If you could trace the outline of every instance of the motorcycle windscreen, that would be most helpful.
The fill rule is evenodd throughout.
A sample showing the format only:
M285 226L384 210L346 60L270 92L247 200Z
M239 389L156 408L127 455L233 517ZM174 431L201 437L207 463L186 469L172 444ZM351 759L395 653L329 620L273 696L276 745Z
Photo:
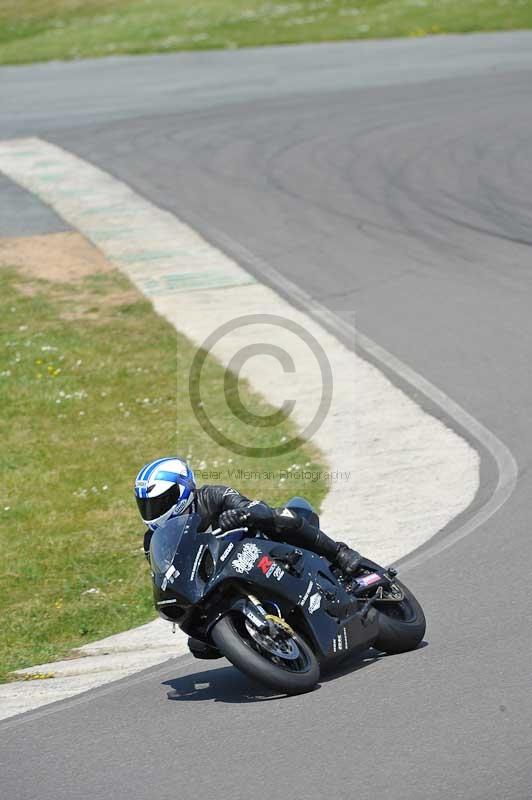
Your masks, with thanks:
M197 529L200 517L196 514L180 516L168 520L155 531L152 536L150 546L150 560L151 568L155 574L164 575L173 564L177 551L182 540L186 533L191 532L195 533Z

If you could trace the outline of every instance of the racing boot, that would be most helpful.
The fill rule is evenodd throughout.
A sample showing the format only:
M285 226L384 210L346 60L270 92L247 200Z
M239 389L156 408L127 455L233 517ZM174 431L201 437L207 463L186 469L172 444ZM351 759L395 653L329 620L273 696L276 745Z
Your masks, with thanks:
M361 557L359 553L344 543L337 543L338 547L337 553L332 563L340 568L345 575L350 576L354 575L357 571L360 565Z

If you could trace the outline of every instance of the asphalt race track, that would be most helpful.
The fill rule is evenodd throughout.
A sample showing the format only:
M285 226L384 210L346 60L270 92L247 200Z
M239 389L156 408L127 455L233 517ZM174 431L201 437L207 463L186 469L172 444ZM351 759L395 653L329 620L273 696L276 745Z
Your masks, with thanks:
M423 602L429 622L426 647L402 656L366 659L303 697L280 699L262 693L224 661L203 664L186 657L106 687L0 724L1 795L7 800L99 798L393 798L397 800L528 800L532 795L532 638L530 634L532 547L529 517L532 494L530 418L532 403L532 33L296 48L216 54L197 54L1 69L0 137L38 134L100 165L158 204L174 211L258 273L269 264L345 320L356 310L358 328L458 402L507 446L518 464L518 482L509 500L485 523L444 550L430 549L403 565L403 576ZM482 486L476 503L454 526L455 532L489 499L499 478L492 456L483 449Z

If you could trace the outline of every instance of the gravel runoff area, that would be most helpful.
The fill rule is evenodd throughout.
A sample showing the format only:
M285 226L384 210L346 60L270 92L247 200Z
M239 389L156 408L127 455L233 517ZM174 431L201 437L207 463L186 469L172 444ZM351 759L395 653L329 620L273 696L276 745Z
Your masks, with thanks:
M293 417L303 431L318 413L324 396L330 396L330 409L312 439L328 459L330 490L322 509L322 527L334 536L350 542L367 555L384 562L396 560L429 539L472 502L479 485L479 456L462 438L424 411L373 367L266 286L259 284L234 262L169 213L158 208L108 174L56 146L35 138L0 142L0 171L47 202L60 216L89 239L151 299L156 310L199 346L213 334L212 353L227 367L242 346L270 347L287 353L293 364L280 381L280 364L273 359L251 358L242 366L241 374L274 405L282 406L289 386L291 397L305 399L294 404ZM186 652L185 638L179 633L173 638L169 625L159 620L139 628L83 647L79 658L24 669L25 680L0 687L0 719L72 695ZM324 381L319 364L321 351L326 354L331 376ZM287 479L287 495L297 493L297 480ZM261 314L248 323L237 318ZM53 673L55 678L39 680L38 676ZM355 528L345 520L356 520Z

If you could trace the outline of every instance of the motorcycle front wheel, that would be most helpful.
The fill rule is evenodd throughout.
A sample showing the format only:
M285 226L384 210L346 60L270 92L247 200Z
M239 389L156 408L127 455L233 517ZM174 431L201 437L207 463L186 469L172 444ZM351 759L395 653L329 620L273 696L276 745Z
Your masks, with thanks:
M319 681L320 671L317 659L307 643L294 631L288 636L279 632L279 638L264 635L247 621L245 617L238 612L233 612L221 618L212 629L211 636L216 646L231 663L249 677L284 694L292 695L304 693L313 689Z

